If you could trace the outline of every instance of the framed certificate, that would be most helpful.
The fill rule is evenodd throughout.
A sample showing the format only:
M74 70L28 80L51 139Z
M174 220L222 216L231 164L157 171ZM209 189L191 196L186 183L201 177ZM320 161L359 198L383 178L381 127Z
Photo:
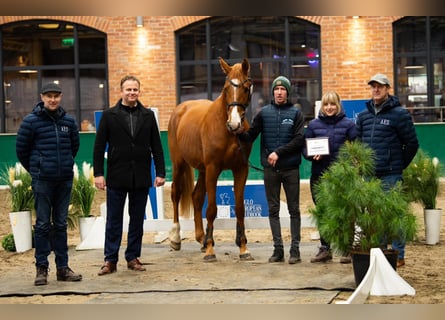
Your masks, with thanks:
M329 149L329 142L328 137L320 137L316 138L306 138L307 155L309 156L320 155L326 155L330 154Z

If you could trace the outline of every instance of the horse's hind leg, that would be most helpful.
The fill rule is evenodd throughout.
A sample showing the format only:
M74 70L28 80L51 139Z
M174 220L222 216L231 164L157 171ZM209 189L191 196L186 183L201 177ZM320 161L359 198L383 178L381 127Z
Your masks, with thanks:
M171 188L171 197L173 205L174 214L173 225L169 233L170 245L171 248L175 250L180 250L181 248L181 242L180 227L178 213L179 199L180 195L176 195L180 192L177 192L175 183L173 181Z
M182 179L182 174L179 166L175 166L173 172L172 182L171 189L171 198L173 205L173 225L169 233L170 247L175 250L181 250L181 240L179 218L179 204L181 197L181 185L183 184Z

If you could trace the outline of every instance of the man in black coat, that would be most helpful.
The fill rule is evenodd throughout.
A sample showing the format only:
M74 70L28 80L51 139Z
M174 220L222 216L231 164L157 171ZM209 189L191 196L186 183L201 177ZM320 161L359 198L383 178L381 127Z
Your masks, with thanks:
M106 187L107 201L106 230L105 234L104 263L97 275L104 275L116 272L120 246L122 238L124 205L128 195L129 222L127 247L125 253L128 269L139 271L146 271L139 259L141 252L145 211L148 196L149 188L161 186L165 184L165 168L164 155L159 131L154 112L141 104L138 99L140 91L140 82L135 76L125 76L121 81L121 98L114 107L104 111L97 131L94 149L94 168L95 184L97 188L102 189ZM151 167L152 156L155 165L156 176L152 184ZM104 173L104 155L107 151L107 171L105 180Z

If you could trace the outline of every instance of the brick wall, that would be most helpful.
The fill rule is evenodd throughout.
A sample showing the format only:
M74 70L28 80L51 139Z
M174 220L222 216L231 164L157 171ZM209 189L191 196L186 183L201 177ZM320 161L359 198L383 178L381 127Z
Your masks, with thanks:
M160 129L166 130L170 114L176 103L176 77L174 32L183 27L208 17L200 16L144 16L144 28L136 28L136 17L102 16L0 16L0 24L16 21L38 18L58 19L86 25L106 33L108 41L109 83L110 103L114 104L120 96L119 81L126 74L136 75L141 81L141 100L145 105L160 108ZM344 16L306 16L301 18L319 24L321 28L322 91L337 90L343 99L365 99L369 97L367 80L376 72L386 73L393 80L392 23L401 17L385 16L373 16L354 19Z

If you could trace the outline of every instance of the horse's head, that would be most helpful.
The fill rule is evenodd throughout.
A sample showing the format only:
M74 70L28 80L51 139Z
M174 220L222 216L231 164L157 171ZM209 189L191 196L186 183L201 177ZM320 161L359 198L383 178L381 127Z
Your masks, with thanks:
M224 101L227 108L227 120L226 125L228 130L233 133L241 132L244 128L243 123L245 116L246 110L250 103L251 96L253 89L253 85L250 76L250 65L247 59L244 58L241 63L237 63L232 66L228 65L224 59L220 58L220 64L223 71L226 75L226 80L223 91Z

